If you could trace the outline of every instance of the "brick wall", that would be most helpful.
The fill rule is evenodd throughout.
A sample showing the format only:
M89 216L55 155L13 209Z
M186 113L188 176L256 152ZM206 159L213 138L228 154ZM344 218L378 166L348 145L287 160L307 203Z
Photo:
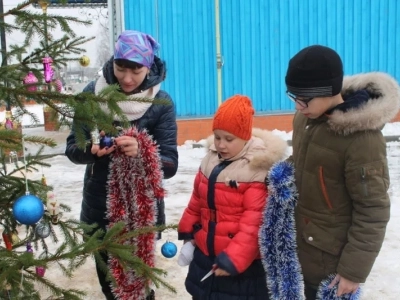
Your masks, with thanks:
M212 118L208 118L204 119L183 119L177 121L178 127L178 144L182 145L185 141L190 140L198 141L207 137L212 134ZM264 129L271 130L275 129L288 132L292 131L292 126L293 114L289 114L285 115L271 115L255 116L254 120L253 127ZM393 122L400 122L400 111L392 121ZM49 131L56 130L51 121L48 125L52 127L48 129Z
M178 142L179 146L188 140L193 140L198 141L207 137L212 134L212 118L205 119L197 119L179 120L177 121L178 127ZM276 129L284 131L291 131L292 125L293 114L289 114L287 115L275 115L255 116L253 124L253 127L271 130Z
M178 120L178 144L181 145L188 140L193 140L198 141L207 137L212 134L212 118L205 119ZM253 127L264 129L271 130L275 129L288 132L292 131L292 126L293 114L289 114L285 115L271 115L255 116L253 124ZM400 122L400 111L395 118L391 122Z

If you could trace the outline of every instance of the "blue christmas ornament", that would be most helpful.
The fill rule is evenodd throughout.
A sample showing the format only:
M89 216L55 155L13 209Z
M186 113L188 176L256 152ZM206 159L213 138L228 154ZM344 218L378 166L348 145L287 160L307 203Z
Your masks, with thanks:
M102 149L106 147L110 147L114 145L114 138L109 136L103 136L100 140L100 149Z
M175 256L177 252L177 247L174 243L167 241L162 245L161 250L162 255L167 258L171 258Z
M32 225L38 222L42 217L44 213L44 206L41 200L37 196L27 194L27 195L22 196L16 200L13 206L13 214L16 220L20 223L26 225Z

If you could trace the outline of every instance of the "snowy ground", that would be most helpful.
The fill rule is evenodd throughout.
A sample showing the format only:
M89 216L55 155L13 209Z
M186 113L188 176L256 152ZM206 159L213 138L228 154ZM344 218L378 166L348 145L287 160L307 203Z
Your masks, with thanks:
M400 141L388 143L388 155L391 179L391 184L389 192L392 202L391 216L382 250L366 283L363 287L363 300L394 300L399 298L400 292L400 263L398 259L398 254L400 250L400 241L398 237L398 230L400 223L400 197L399 193L400 181ZM204 148L193 148L190 142L179 147L179 167L177 175L164 183L167 191L166 204L167 223L177 223L189 199L192 190L193 180L201 159L205 153ZM58 201L69 205L73 210L64 217L80 218L79 217L84 166L74 165L63 154L47 160L52 166L43 170L48 184L53 186ZM183 299L192 299L186 292L184 286L184 281L187 271L187 267L180 267L177 263L177 256L169 259L162 256L160 250L162 244L168 240L176 243L179 249L183 243L176 239L176 232L171 231L163 234L162 240L158 241L156 253L157 257L156 266L168 271L167 281L177 289L177 294L172 294L162 288L156 291L157 300ZM88 261L71 280L63 277L56 267L46 270L46 276L55 279L61 286L75 286L88 292L87 300L104 299L100 291L92 260ZM49 135L60 143L57 148L48 152L57 153L63 152L66 132L44 132L43 128L24 128L24 133L31 135ZM395 135L400 133L400 122L386 125L383 131L385 135ZM290 139L290 133L275 131L284 138ZM39 179L43 173L39 172L30 176L31 179Z

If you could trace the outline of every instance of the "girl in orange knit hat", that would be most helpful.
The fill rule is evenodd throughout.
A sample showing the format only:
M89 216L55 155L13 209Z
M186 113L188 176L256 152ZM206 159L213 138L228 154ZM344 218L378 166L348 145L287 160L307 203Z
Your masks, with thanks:
M194 182L194 191L179 223L178 234L180 239L195 245L193 259L190 263L185 285L187 290L195 300L205 299L210 300L239 299L268 299L268 294L263 266L261 262L258 244L258 233L267 196L267 189L264 181L268 171L272 164L284 158L286 147L286 142L268 131L252 128L254 111L251 101L247 96L235 95L227 100L218 108L213 121L214 136L209 138L210 144L208 153L202 161Z

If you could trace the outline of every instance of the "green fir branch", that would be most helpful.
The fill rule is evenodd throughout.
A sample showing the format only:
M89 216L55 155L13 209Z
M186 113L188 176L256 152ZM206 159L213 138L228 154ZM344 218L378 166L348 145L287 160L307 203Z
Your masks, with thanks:
M35 266L43 266L47 268L59 268L65 277L71 277L89 259L97 259L102 252L107 252L118 260L123 267L132 270L150 280L158 287L163 286L174 292L174 288L164 280L166 271L148 266L140 259L132 254L134 249L128 242L141 234L146 234L162 230L176 229L176 225L148 227L127 232L123 223L116 224L106 232L97 228L95 224L88 225L72 219L65 220L62 214L71 210L66 204L60 205L59 223L54 224L47 210L41 221L50 226L50 236L45 239L35 236L35 226L21 226L15 219L12 212L12 206L18 198L26 193L26 183L30 193L39 197L46 205L46 195L53 187L43 185L40 181L27 179L28 174L39 172L41 168L50 166L45 159L52 156L44 155L44 147L55 147L55 141L38 136L29 136L21 134L18 122L23 116L28 116L34 124L39 122L38 116L28 111L25 106L27 100L32 100L46 108L62 125L73 126L81 148L89 147L90 131L96 127L108 133L117 134L117 129L111 125L116 116L122 120L122 127L128 128L129 124L118 103L122 101L128 101L128 97L121 92L118 85L108 86L97 95L90 93L80 93L76 95L68 95L55 92L55 83L44 83L42 59L47 53L53 60L53 68L65 66L70 62L77 61L84 51L84 44L93 39L79 36L71 30L71 24L91 25L89 22L73 18L28 10L37 0L29 0L21 3L16 7L5 12L2 16L14 16L15 24L0 23L0 28L7 34L25 34L24 43L8 45L5 55L8 65L0 67L0 105L10 104L13 108L13 121L16 126L15 130L0 129L0 224L7 233L23 230L27 235L13 244L11 252L0 243L0 294L5 286L11 299L40 299L38 285L44 288L55 297L62 299L85 299L85 292L77 289L57 286L57 279L37 276ZM10 151L22 152L27 143L41 146L34 154L29 154L10 163ZM30 70L38 77L37 91L28 91L21 81ZM140 98L133 100L139 102L149 102L155 105L170 105L169 100ZM41 41L38 46L28 53L29 44L38 36ZM25 251L27 241L32 243L37 257ZM62 36L55 36L52 30L59 26L63 32ZM98 261L113 282L106 264ZM49 243L54 244L57 248L49 248ZM93 233L90 237L87 232Z

